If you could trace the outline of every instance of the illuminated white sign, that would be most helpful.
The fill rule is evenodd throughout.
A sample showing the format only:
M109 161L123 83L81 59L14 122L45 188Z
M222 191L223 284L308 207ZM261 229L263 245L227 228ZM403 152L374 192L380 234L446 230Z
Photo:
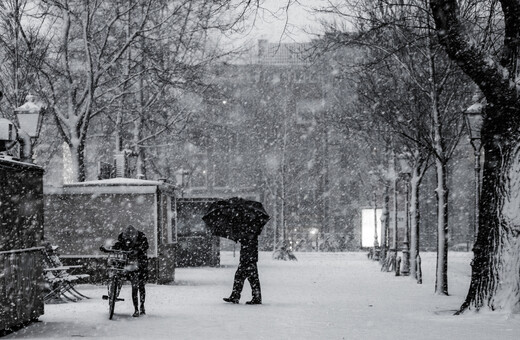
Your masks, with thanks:
M367 208L362 210L362 247L374 247L374 242L375 222L377 222L377 227L378 245L382 244L381 243L381 221L382 209L376 209L375 214L374 213L374 209ZM374 217L376 217L376 221L374 221Z

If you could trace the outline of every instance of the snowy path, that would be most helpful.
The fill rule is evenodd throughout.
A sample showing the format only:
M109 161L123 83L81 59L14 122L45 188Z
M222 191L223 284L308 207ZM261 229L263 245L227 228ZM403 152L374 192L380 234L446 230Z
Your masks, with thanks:
M46 305L45 314L37 323L4 338L60 338L183 339L451 339L518 339L520 332L520 316L496 313L453 317L448 311L456 309L464 298L469 280L469 264L471 253L450 253L449 282L451 297L442 297L433 295L435 254L423 254L424 285L417 285L410 277L396 277L391 273L380 273L377 263L367 260L365 253L297 253L298 262L272 261L270 253L261 253L259 268L264 304L259 306L248 306L243 303L251 298L247 282L240 305L225 304L221 298L229 295L238 259L228 252L222 252L222 268L184 268L176 270L176 284L171 286L147 285L147 316L131 318L130 288L126 285L122 294L126 301L117 305L113 321L107 319L107 303L100 298L106 288L88 285L80 286L80 290L94 299L75 303Z

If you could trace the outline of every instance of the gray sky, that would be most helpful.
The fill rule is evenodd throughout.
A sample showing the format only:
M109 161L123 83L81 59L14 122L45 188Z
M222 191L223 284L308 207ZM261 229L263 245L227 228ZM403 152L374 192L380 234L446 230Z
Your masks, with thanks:
M279 41L288 42L294 41L299 42L305 42L310 40L315 37L308 32L316 34L322 31L318 19L311 9L327 2L326 0L291 0L291 6L286 10L287 0L266 0L262 3L265 10L261 12L255 24L255 28L251 29L251 34L259 39L263 38L273 42ZM283 34L285 28L285 36Z
M261 9L257 11L255 17L249 17L247 21L240 24L242 29L240 34L236 33L223 37L219 37L218 43L221 47L228 48L240 48L244 47L251 50L250 56L240 57L237 59L247 60L252 56L256 55L255 50L259 39L266 39L270 42L274 43L281 42L287 43L294 42L308 42L322 35L323 30L319 20L326 19L330 21L332 16L319 15L312 9L328 6L332 2L339 2L339 0L263 0L261 4ZM287 9L287 1L290 1L290 5ZM232 62L239 62L236 59Z

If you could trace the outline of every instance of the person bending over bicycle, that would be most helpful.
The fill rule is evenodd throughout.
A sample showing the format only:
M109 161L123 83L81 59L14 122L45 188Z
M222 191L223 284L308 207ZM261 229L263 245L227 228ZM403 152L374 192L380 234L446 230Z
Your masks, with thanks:
M147 251L149 247L147 238L143 232L137 230L133 225L129 225L118 237L118 241L113 245L112 249L130 251L129 258L130 261L137 261L137 270L129 272L128 277L131 282L132 290L132 299L135 311L132 317L137 317L145 314L145 309L144 305L145 301L145 285L148 278L148 268ZM139 291L140 305L140 309L138 309L138 293Z

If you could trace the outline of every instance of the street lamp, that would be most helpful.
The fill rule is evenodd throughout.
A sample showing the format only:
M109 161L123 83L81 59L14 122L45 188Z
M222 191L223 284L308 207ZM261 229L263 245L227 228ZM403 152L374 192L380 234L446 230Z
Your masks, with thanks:
M20 157L22 161L31 162L32 160L32 145L34 141L39 135L41 129L43 116L43 107L42 103L36 103L35 96L31 95L28 95L24 104L14 110L18 120L19 128L16 129L12 123L6 119L2 119L0 122L0 152L6 152L11 147L13 141L17 141L20 145Z
M39 135L41 129L43 116L42 111L43 107L41 103L36 103L36 98L33 94L26 95L26 103L25 103L19 107L14 109L15 113L17 117L20 129L26 132L32 140L36 139Z
M476 241L479 223L479 211L480 189L480 165L481 143L481 130L483 123L483 117L482 113L484 109L484 104L478 102L473 104L466 110L465 115L466 123L468 127L470 142L474 151L475 161L474 165L475 181L475 192L474 223L473 228L474 242Z
M400 165L400 171L405 177L405 188L406 186L405 195L405 228L403 244L403 267L401 273L402 275L406 276L410 274L410 253L409 230L409 181L411 174L411 168L407 156L403 154L398 157Z

